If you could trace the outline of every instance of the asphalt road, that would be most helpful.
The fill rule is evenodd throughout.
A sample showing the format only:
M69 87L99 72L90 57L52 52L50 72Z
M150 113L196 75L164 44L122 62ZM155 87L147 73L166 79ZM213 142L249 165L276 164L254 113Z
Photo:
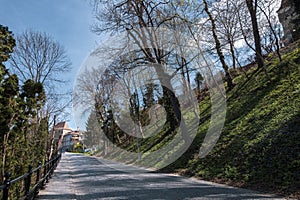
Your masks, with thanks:
M44 190L40 191L38 200L58 199L56 200L71 199L77 200L102 199L108 199L153 200L164 200L168 199L173 200L193 199L191 200L200 199L229 200L234 199L247 200L252 199L267 200L284 199L269 195L261 194L257 192L243 189L235 188L227 186L169 174L153 173L148 172L132 173L128 172L133 167L125 166L120 164L107 162L103 160L76 154L65 153L52 178ZM124 171L116 170L115 167L126 169Z

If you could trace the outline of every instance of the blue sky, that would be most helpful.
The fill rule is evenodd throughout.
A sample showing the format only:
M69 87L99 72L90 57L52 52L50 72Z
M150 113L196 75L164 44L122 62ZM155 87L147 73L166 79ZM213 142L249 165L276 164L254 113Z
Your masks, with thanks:
M98 36L90 31L90 27L93 23L92 8L89 4L89 0L7 0L0 0L0 24L7 26L15 35L19 34L28 29L45 32L47 33L64 46L72 63L72 71L65 76L70 80L70 82L65 89L70 91L73 87L77 72L86 58L97 46L97 39L99 43L99 36ZM69 124L71 128L76 128L76 124L71 116L69 120Z

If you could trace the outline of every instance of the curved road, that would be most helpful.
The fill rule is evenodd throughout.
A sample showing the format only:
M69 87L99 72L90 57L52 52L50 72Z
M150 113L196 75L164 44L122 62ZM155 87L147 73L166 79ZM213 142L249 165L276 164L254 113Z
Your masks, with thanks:
M219 200L229 200L234 199L247 200L252 199L269 200L282 199L274 196L261 194L253 191L231 187L204 181L168 174L140 172L136 173L124 172L132 169L132 167L127 166L77 154L65 153L52 178L44 190L40 191L38 200L44 200L55 199L59 200L66 199L80 200L99 199L106 199L155 200L179 200L188 199L192 200L199 199L206 200L210 199ZM125 171L120 171L113 169L116 167L125 169Z

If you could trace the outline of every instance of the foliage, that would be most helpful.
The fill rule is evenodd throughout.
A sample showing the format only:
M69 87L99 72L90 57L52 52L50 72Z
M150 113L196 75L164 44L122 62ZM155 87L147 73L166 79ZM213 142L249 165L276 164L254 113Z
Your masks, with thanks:
M71 63L63 46L46 33L30 30L22 33L16 36L16 45L9 61L9 70L18 75L20 82L25 85L22 87L33 87L34 84L37 84L30 95L33 95L36 90L40 90L43 87L48 98L43 100L40 111L42 115L47 116L49 125L54 122L54 115L56 115L55 120L61 115L64 114L64 110L70 103L69 91L61 91L61 85L67 83L67 80L62 75L70 70Z
M0 60L1 66L3 62L7 61L10 57L10 55L13 51L13 49L15 45L15 40L11 31L9 31L8 27L5 27L0 24L0 44Z
M72 148L72 152L77 153L83 153L84 152L84 148L82 143L80 142L78 142L74 144Z
M101 145L101 140L102 142L103 135L101 131L101 127L99 122L96 116L96 112L94 111L92 111L90 115L86 124L86 128L85 139L84 143L88 148L92 148L95 145Z
M45 101L45 95L43 86L41 83L30 80L25 81L24 85L20 86L18 76L9 72L3 62L8 61L15 45L15 41L12 32L9 31L7 27L0 26L1 29L0 34L0 68L0 137L1 135L0 142L1 150L0 154L1 160L0 166L1 170L0 178L0 182L2 182L5 173L9 171L13 174L13 178L26 173L28 164L36 164L40 161L44 160L46 148L45 146L48 134L47 119L41 118L38 114Z

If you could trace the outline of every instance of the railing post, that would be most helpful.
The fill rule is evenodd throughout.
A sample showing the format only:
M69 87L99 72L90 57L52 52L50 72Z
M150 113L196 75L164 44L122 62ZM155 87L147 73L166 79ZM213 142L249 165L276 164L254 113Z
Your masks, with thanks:
M48 183L49 177L48 176L49 164L49 160L46 160L44 171L45 178L45 182Z
M2 200L8 200L9 192L10 184L10 180L11 174L12 173L8 172L6 173L5 174L5 181L4 179L5 188L3 190Z
M36 182L37 188L35 190L35 196L39 195L38 194L38 192L41 186L39 183L40 179L41 164L41 162L38 162L38 168L36 174Z
M55 170L57 166L57 162L59 155L60 154L58 154L55 159L54 162L54 170Z
M57 159L53 159L51 162L51 164L50 171L51 169L50 174L50 178L51 178L54 172L54 168L55 160Z
M40 187L44 188L46 180L45 180L47 172L46 170L46 166L47 160L45 160L43 167L43 177L42 175L43 179L42 186Z
M28 167L28 172L27 176L25 180L25 195L27 199L27 196L29 193L31 183L32 169L32 167L34 166L30 165Z
M56 162L56 166L57 168L59 161L60 163L61 156L61 152L57 158Z
M40 178L41 164L41 162L38 162L38 167L36 177L36 184L39 182Z

